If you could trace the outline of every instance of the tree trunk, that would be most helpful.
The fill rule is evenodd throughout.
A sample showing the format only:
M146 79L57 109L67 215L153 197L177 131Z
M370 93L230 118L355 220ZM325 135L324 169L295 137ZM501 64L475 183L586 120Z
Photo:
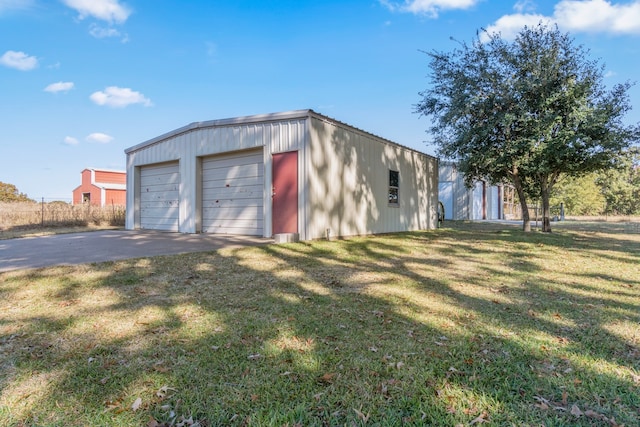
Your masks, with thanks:
M530 232L531 230L530 218L525 193L519 178L517 175L514 175L512 181L516 189L520 203L522 213L523 225L523 232Z
M542 232L551 232L550 211L550 200L549 202L550 194L550 187L543 185L541 189L542 213Z
M529 211L528 206L526 200L526 198L518 196L520 197L520 203L522 212L523 226L523 231L526 232L531 232L531 228Z

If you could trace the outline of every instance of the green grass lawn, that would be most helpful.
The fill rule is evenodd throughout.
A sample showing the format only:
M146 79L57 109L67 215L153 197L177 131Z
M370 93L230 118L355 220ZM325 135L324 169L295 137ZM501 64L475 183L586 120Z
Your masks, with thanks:
M619 224L586 227L568 223L557 226L553 234L523 233L516 227L484 223L447 223L445 228L431 231L271 246L4 273L0 274L0 425L19 426L218 426L430 425L640 426L640 232Z

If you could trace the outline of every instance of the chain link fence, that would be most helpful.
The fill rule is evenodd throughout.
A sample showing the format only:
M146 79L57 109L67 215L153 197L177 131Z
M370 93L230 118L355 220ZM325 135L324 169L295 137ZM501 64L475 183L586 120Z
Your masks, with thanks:
M5 230L21 228L46 227L65 227L99 225L124 226L125 220L125 207L117 205L97 206L88 204L76 205L71 204L71 200L42 198L37 202L0 202L0 229Z

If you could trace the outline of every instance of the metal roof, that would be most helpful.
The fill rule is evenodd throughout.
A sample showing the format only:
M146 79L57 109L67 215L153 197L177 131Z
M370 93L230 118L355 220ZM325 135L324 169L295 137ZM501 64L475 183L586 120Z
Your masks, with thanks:
M117 170L113 169L99 168L88 167L84 169L83 170L89 170L102 172L106 172L117 173L126 174L126 171L124 170Z
M108 190L126 190L126 184L122 184L104 183L97 182L93 184L93 185L100 188Z
M128 154L184 133L200 129L223 126L243 125L254 123L274 122L278 121L305 118L313 117L371 136L393 145L433 158L435 157L420 151L395 142L355 127L330 117L318 113L311 109L302 109L283 112L245 116L207 121L193 122L187 125L168 132L126 149L124 154Z

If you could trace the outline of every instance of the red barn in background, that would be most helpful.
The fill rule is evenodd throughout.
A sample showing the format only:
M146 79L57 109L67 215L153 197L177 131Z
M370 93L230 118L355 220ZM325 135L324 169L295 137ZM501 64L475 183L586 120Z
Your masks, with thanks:
M117 205L122 206L126 205L126 172L113 170L104 169L86 168L81 173L81 185L73 190L73 204L88 204L98 206L102 206Z

